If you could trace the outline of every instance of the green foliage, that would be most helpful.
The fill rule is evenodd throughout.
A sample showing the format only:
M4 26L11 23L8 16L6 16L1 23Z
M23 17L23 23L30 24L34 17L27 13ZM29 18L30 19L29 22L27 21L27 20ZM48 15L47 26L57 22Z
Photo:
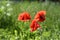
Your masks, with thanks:
M55 3L51 3L53 2L49 3L51 2L44 3L46 2L41 3L43 2L37 3L39 2L30 2L24 1L26 2L21 2L7 1L1 1L0 4L1 5L0 8L0 40L60 40L60 5L59 4L55 5ZM41 27L42 27L42 31L39 30L41 29L39 29L34 32L30 32L30 23L32 22L25 22L25 23L17 20L18 16L20 13L25 11L29 12L32 18L33 19L35 15L38 11L40 11L41 10L46 10L47 12L46 16L46 20L44 22L40 23Z

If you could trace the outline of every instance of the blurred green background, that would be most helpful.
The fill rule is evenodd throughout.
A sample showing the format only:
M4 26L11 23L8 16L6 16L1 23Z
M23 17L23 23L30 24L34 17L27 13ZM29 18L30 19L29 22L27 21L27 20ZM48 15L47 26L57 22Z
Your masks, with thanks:
M60 2L59 4L60 1L58 0L55 1L55 2L44 0L46 1L39 1L41 0L36 1L38 0L34 1L30 0L29 1L25 0L26 1L22 0L19 1L19 0L18 1L16 0L9 1L9 0L8 1L4 0L5 1L0 1L0 40L60 40ZM30 25L31 22L27 22L23 23L23 22L16 20L18 19L18 15L22 12L26 11L29 12L32 17L32 21L35 15L38 11L42 11L40 10L46 10L47 14L46 12L46 20L43 22L39 24L41 25L43 30L41 32L39 29L34 32L30 32L30 27L29 29ZM58 2L57 3L57 1L58 1Z

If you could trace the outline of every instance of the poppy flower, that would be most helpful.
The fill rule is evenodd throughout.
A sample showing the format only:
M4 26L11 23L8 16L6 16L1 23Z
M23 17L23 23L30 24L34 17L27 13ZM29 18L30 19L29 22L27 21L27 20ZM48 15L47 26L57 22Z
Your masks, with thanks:
M35 19L34 19L31 24L30 26L31 30L30 31L32 32L38 29L38 28L42 28L41 27L37 22Z
M21 21L27 21L31 19L31 17L29 13L28 12L24 12L20 14L19 13L18 20Z
M40 12L36 12L38 13L36 14L34 19L35 19L40 22L43 22L45 19L46 11L38 11Z

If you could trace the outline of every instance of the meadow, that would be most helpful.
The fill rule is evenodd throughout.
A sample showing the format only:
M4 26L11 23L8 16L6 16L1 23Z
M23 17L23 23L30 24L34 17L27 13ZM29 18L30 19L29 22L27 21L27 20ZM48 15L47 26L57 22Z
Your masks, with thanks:
M58 3L55 4L54 2L39 2L35 1L31 2L26 1L22 2L16 1L18 2L14 1L0 1L0 40L60 40L60 4ZM24 23L20 21L18 21L18 15L23 12L25 11L29 12L32 18L31 20L33 20L35 15L38 11L42 11L40 10L46 10L46 20L45 21L40 23L41 27L42 27L42 31L40 30L39 29L33 32L30 32L30 23L32 22L26 22Z

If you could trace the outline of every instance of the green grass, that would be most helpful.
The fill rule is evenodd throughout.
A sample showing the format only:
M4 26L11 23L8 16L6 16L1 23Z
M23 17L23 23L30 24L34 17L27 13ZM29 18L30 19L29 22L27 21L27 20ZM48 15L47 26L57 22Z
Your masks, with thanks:
M10 2L6 1L1 1L0 4L0 40L60 40L60 5L58 4L55 5L55 3L50 2L44 3L46 2L41 3L43 2L37 3L39 2L18 2L8 1ZM47 14L46 12L46 20L43 22L39 24L41 25L43 30L41 32L39 29L32 33L31 31L30 33L30 29L29 26L30 28L30 23L32 22L28 22L24 23L17 20L18 16L20 13L25 11L29 12L32 18L32 21L34 17L37 12L41 10L46 10ZM9 4L10 4L10 5L9 6ZM8 6L7 7L7 5L8 5ZM3 7L2 8L2 6L3 6Z

